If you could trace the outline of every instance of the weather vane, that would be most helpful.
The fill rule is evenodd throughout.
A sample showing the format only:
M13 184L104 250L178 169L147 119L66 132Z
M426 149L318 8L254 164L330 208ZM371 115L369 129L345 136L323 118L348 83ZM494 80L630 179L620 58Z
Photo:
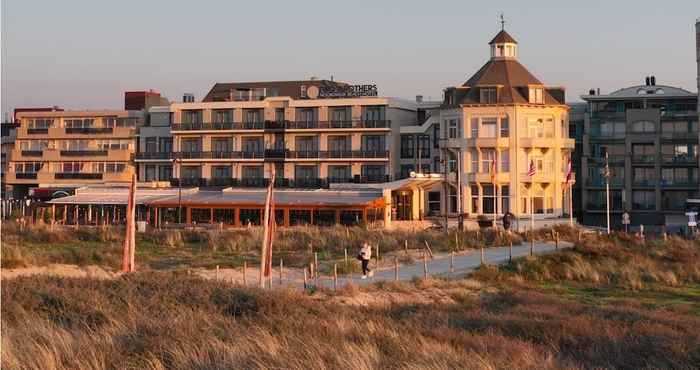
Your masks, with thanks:
M504 26L505 22L504 17L502 12L500 15L500 20L502 31L504 30Z

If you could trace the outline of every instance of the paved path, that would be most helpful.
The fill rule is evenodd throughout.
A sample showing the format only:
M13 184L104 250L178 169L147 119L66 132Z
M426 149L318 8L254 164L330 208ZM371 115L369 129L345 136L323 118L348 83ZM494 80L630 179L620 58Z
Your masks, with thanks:
M472 271L481 264L481 254L479 249L460 253L454 255L454 274L464 274ZM376 270L374 276L363 280L357 274L352 278L343 276L338 278L338 288L350 281L356 284L367 284L382 281L395 281L395 271L392 267ZM450 255L442 255L427 261L428 272L429 276L450 274ZM409 281L415 278L422 278L424 274L423 260L421 260L411 265L399 265L399 281ZM509 247L492 247L484 249L484 259L489 264L505 264L509 258ZM555 248L555 243L534 243L534 254L545 254L553 252ZM525 243L521 245L513 245L512 258L527 256L530 252L530 243ZM319 285L329 288L333 288L333 281L324 276L319 278ZM559 248L569 248L574 244L566 242L560 242Z

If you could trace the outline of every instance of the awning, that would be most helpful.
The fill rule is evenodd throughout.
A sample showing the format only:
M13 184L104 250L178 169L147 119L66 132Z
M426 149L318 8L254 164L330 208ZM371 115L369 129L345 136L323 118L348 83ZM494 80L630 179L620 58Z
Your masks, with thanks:
M383 205L383 198L381 192L369 191L299 190L274 190L274 197L275 207L326 207L330 208L347 207L366 207ZM223 191L200 191L182 195L181 204L188 207L239 207L243 206L262 207L265 203L266 190L255 190L227 189ZM181 203L177 195L155 199L148 202L150 206L171 207L177 206Z

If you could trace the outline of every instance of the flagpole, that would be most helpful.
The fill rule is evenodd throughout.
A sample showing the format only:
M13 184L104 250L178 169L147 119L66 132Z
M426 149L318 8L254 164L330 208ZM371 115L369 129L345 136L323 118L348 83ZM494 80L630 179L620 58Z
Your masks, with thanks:
M610 207L609 186L609 182L610 174L608 160L608 153L606 152L605 174L606 180L606 207L607 229L607 234L610 234L611 231L610 226Z
M572 188L572 182L569 182L569 210L570 226L574 227L573 226L573 203L572 199L573 197Z

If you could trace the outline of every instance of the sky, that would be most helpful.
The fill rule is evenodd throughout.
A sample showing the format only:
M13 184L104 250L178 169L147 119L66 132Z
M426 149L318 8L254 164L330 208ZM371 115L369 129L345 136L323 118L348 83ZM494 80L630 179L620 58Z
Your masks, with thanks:
M409 1L302 1L147 1L141 0L95 1L64 0L60 1L3 0L1 4L1 110L6 113L17 107L58 106L70 109L122 108L124 91L155 89L171 100L180 101L183 93L192 93L200 101L215 82L291 80L330 77L355 84L377 83L380 95L414 99L417 94L437 101L445 87L461 85L489 59L488 42L500 29L499 14L504 13L506 30L519 42L519 60L546 85L566 87L567 101L576 101L591 88L600 88L602 93L641 83L646 75L655 75L658 83L696 91L695 19L700 17L700 0L654 1Z

